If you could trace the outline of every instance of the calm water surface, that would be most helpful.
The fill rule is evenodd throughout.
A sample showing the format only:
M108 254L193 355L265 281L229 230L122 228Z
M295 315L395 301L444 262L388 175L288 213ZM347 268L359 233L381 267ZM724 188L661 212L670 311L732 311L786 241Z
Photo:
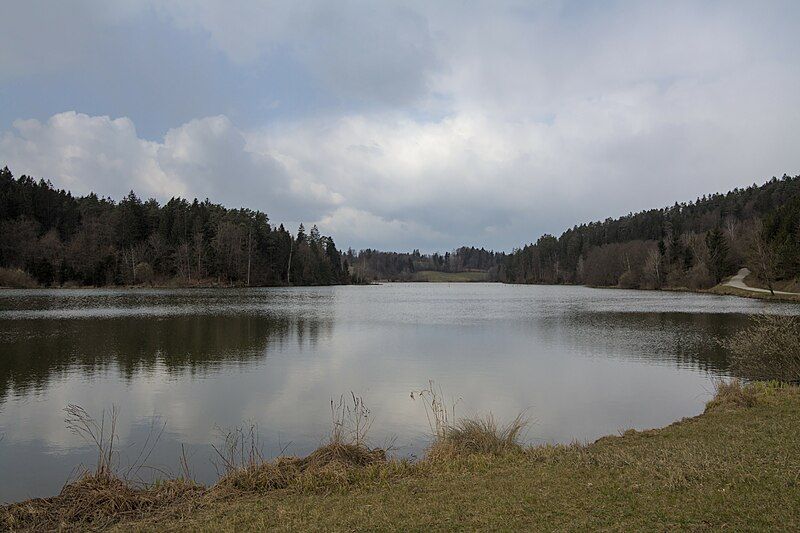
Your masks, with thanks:
M394 437L398 455L422 455L429 431L422 405L409 396L432 379L452 398L458 398L457 415L491 412L503 420L525 410L532 423L526 438L530 443L584 441L626 429L656 427L701 412L716 377L726 375L727 360L714 341L746 325L752 313L796 313L798 307L723 296L542 286L510 286L495 284L390 284L378 286L229 290L73 290L0 291L0 502L56 494L78 465L94 463L91 448L65 428L63 407L76 403L95 415L113 404L119 408L120 465L134 461L154 421L166 422L166 429L148 463L161 470L177 472L178 456L184 444L197 480L211 483L216 477L211 444L220 444L220 430L249 422L257 424L265 456L307 453L317 446L330 429L330 400L350 391L363 397L374 419L370 438L377 446Z

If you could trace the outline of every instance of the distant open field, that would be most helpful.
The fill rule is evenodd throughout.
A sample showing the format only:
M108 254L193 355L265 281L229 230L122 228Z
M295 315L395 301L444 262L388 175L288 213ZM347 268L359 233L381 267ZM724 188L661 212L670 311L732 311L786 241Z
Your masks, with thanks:
M474 271L451 273L435 271L420 271L415 273L414 277L414 281L427 282L477 282L488 281L488 272Z

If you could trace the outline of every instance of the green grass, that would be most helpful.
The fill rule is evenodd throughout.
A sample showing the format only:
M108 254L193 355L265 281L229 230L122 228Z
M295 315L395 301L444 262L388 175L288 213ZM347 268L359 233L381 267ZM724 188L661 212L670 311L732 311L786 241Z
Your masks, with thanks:
M196 503L190 510L117 525L124 530L238 531L260 529L295 530L577 530L799 530L800 522L800 388L757 384L724 388L703 415L660 429L608 437L586 446L553 446L519 449L514 447L507 453L454 455L441 459L415 462L390 462L353 469L333 481L256 493L228 493Z
M451 273L434 271L419 271L414 274L413 281L430 282L477 282L488 281L488 272L472 271Z

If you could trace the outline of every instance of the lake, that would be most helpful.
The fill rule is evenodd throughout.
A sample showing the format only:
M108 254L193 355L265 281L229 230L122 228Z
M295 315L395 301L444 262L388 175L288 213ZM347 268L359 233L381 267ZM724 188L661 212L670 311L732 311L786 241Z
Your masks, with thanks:
M585 441L626 430L658 427L701 412L713 389L713 381L727 374L727 358L715 341L748 324L748 313L797 313L798 306L731 297L685 293L591 289L586 287L413 283L338 287L182 290L3 290L0 299L0 502L56 494L79 465L94 465L94 450L65 427L63 407L77 403L95 416L114 405L118 408L119 465L134 462L152 427L167 424L141 476L148 479L158 471L177 473L182 445L197 481L209 483L216 479L212 444L221 444L221 431L242 424L256 424L265 456L309 453L326 437L331 425L331 400L352 392L364 399L373 421L369 440L376 446L392 441L397 455L422 456L430 432L423 405L409 395L434 380L461 416L492 412L501 421L524 411L531 424L524 439L530 443Z

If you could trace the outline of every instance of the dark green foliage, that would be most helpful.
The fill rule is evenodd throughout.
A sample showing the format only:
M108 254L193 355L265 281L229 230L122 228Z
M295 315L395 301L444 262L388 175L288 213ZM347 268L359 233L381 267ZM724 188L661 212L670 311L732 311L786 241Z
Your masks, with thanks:
M715 228L706 233L706 245L708 252L708 265L709 271L715 283L719 283L723 277L729 274L731 269L729 259L729 248L725 237L719 228Z
M776 268L779 278L787 279L800 276L800 196L797 196L765 217L763 230L768 240L774 248L777 263Z
M0 267L22 268L43 285L71 283L85 285L130 284L162 282L175 282L191 285L212 283L248 285L314 284L321 285L347 283L350 277L332 238L321 236L315 226L309 237L301 230L297 240L281 226L272 228L265 213L245 209L229 209L217 204L173 198L161 207L155 199L143 201L132 191L118 203L92 194L77 198L45 181L36 181L26 176L15 179L6 167L0 171ZM292 273L289 279L290 253Z
M791 177L784 175L781 179L773 178L765 184L702 197L695 202L675 203L672 207L648 210L614 219L575 226L556 238L546 234L535 243L516 250L506 257L499 276L501 281L516 283L585 283L595 285L619 285L654 288L662 285L662 279L668 285L701 288L713 285L738 268L750 263L752 242L758 221L762 220L770 248L774 248L777 263L775 279L791 279L800 275L800 176Z
M462 272L487 272L490 280L497 281L499 267L505 259L505 254L501 252L488 251L483 248L461 247L452 252L427 254L421 254L419 250L408 253L386 252L369 249L362 250L357 253L350 248L345 257L346 261L352 268L354 277L358 280L370 281L377 280L408 281L414 279L415 272L429 271L453 273Z

